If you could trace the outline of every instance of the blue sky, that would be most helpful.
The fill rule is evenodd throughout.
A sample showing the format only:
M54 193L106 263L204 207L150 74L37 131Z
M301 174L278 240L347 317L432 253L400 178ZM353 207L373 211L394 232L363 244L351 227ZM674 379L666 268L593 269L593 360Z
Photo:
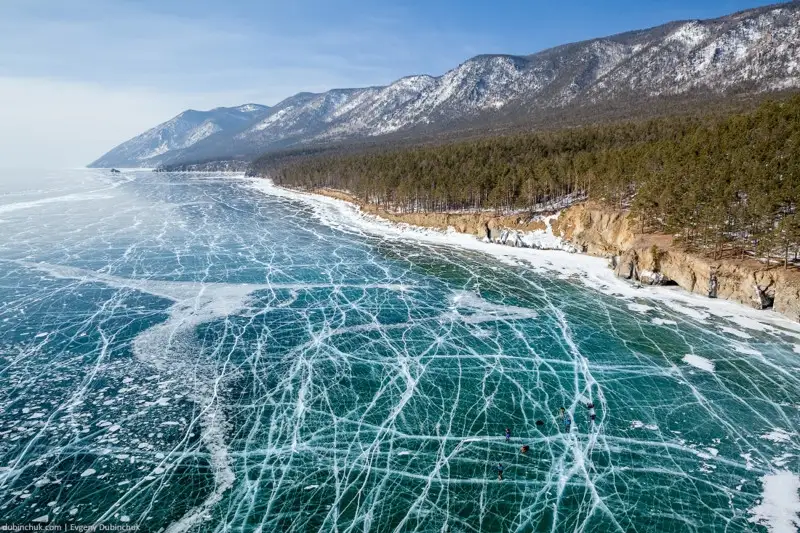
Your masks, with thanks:
M271 105L299 91L322 91L336 87L385 84L408 74L423 73L438 75L479 53L526 54L567 42L652 26L677 19L709 18L771 2L732 0L657 0L463 1L410 0L395 2L356 0L339 2L251 0L0 0L0 99L15 104L0 106L0 166L23 165L35 152L54 165L81 165L135 134L189 107L202 109L251 101Z

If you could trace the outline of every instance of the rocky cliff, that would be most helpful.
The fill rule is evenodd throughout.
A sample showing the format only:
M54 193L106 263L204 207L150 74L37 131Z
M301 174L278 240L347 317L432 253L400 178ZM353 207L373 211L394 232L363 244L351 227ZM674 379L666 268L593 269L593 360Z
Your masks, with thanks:
M759 309L770 308L800 322L800 273L795 269L785 269L781 266L770 266L752 259L714 259L701 255L690 253L675 244L671 236L636 233L635 227L625 211L616 210L590 203L585 203L565 209L553 226L556 234L567 240L580 251L593 255L607 257L618 276L652 285L676 284L689 291L711 297L731 300Z
M795 268L786 270L781 266L770 266L752 259L727 259L715 260L707 256L691 253L678 246L671 235L641 233L625 210L611 208L592 202L583 202L564 209L557 215L532 217L528 214L496 215L489 212L467 213L400 213L360 201L346 192L328 189L317 189L312 192L356 203L365 212L393 222L445 230L452 229L500 244L521 247L560 249L608 258L610 265L618 276L649 285L677 285L688 291L710 297L731 300L758 309L772 309L800 322L800 272Z

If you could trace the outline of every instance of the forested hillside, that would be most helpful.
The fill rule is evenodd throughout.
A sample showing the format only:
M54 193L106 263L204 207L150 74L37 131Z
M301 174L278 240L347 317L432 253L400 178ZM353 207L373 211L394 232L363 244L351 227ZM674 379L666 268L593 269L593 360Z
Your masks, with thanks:
M685 245L714 255L751 254L761 257L780 255L783 260L797 255L800 244L800 216L797 211L800 194L800 95L786 101L765 103L752 112L710 117L680 117L479 139L442 145L365 152L360 154L304 154L268 155L254 162L251 172L272 177L278 184L304 188L328 187L350 191L365 201L402 211L523 210L544 203L556 203L565 197L585 197L617 206L630 208L643 230L678 234Z

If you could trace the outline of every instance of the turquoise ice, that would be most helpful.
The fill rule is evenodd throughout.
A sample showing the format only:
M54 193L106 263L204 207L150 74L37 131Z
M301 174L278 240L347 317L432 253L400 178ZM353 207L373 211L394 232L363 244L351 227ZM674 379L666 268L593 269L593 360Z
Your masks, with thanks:
M521 256L500 257L409 234L381 235L379 226L332 220L315 201L289 194L268 194L239 179L130 172L114 177L99 170L3 175L0 202L0 523L139 524L142 531L432 531L737 532L792 527L792 490L782 491L789 506L774 512L765 480L789 488L800 472L800 330L787 321L724 304L728 316L702 307L701 301L589 279L569 263L590 260L560 252L538 252L548 259L532 265ZM567 433L557 415L563 405L573 418ZM592 424L586 404L592 402L597 416ZM496 464L504 464L504 480L497 480Z

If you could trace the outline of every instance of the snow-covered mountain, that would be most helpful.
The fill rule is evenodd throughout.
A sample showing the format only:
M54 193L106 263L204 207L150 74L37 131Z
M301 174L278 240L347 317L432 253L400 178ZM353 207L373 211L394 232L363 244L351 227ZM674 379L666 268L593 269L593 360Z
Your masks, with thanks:
M333 90L320 94L300 93L281 102L241 129L214 131L201 140L181 147L185 135L172 141L161 136L140 154L160 153L138 159L150 163L157 159L164 163L252 157L262 152L298 146L380 138L388 134L412 134L425 130L446 131L487 120L496 124L574 107L620 102L645 106L648 99L703 94L753 93L800 88L800 2L796 1L747 11L714 20L673 22L659 27L560 46L528 56L482 55L471 59L439 77L421 75L405 77L387 86ZM125 154L129 143L142 144L138 137L114 150Z
M159 165L167 155L188 148L205 139L216 134L236 134L243 128L260 119L268 112L269 107L256 104L246 104L236 107L227 108L221 107L206 111L187 110L173 118L118 146L88 166L93 167L154 167Z

